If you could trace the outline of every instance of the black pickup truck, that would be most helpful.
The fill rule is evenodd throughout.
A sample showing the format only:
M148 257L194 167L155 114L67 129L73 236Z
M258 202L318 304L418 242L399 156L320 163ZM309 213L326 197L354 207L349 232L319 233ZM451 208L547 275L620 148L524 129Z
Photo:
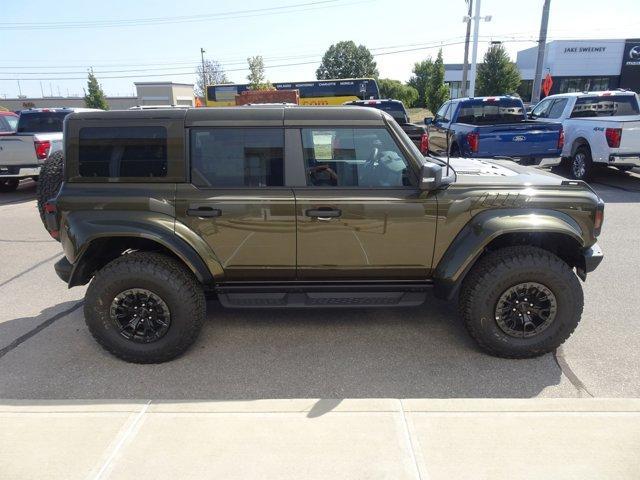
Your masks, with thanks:
M344 105L351 106L358 106L374 108L382 110L391 115L409 137L416 145L422 154L427 154L429 149L429 143L427 129L422 126L410 123L409 117L402 101L390 99L379 99L377 100L360 100L345 102Z

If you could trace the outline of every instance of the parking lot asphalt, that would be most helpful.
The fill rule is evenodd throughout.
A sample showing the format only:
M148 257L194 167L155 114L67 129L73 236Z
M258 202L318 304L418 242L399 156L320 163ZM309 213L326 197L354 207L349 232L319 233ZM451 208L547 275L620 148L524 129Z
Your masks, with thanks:
M196 345L180 359L161 365L132 365L109 356L93 340L83 322L82 305L84 287L68 289L54 274L53 265L61 254L60 244L50 239L42 227L35 206L35 185L26 181L17 192L0 196L0 247L3 259L0 270L0 397L5 402L29 400L120 399L241 400L299 398L345 399L356 398L639 397L640 393L640 315L636 296L640 288L640 176L606 169L591 183L606 202L605 224L600 240L606 259L584 284L586 302L582 321L575 333L557 353L530 360L496 359L480 352L465 332L454 304L431 299L428 305L405 309L321 310L226 310L213 301L208 304L208 320Z

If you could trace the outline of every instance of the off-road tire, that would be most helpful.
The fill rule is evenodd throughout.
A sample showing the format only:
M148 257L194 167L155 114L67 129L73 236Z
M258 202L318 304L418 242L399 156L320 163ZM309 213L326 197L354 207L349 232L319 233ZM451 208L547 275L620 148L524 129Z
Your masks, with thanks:
M580 145L570 160L569 165L569 173L571 178L585 181L589 180L593 172L594 167L590 149L587 145ZM578 169L578 162L584 163L584 170Z
M480 259L465 278L462 285L459 304L461 316L470 335L482 349L492 355L507 358L531 358L553 351L569 337L579 323L583 308L583 294L581 286L575 274L567 264L554 254L541 248L526 246L504 247L490 253ZM509 335L502 330L495 319L495 309L499 298L508 288L523 282L537 282L547 287L555 295L557 303L556 317L548 327L532 337L518 338Z
M5 179L0 179L0 193L9 193L14 191L18 188L19 184L19 179L13 178L3 178Z
M117 258L96 273L86 293L84 310L85 320L89 330L98 343L110 353L123 360L136 363L161 363L172 359L182 354L194 343L205 320L206 304L202 287L192 273L178 261L165 255L152 252L134 252ZM110 311L111 303L119 293L131 288L141 288L149 290L160 297L166 304L170 312L170 324L167 333L157 340L150 343L137 343L121 335L115 321L111 320Z
M63 180L64 156L63 151L55 151L45 161L41 168L37 185L37 206L41 220L46 229L44 214L44 204L56 196L59 190Z
M460 157L461 155L460 149L458 145L455 143L451 145L450 150L450 157Z

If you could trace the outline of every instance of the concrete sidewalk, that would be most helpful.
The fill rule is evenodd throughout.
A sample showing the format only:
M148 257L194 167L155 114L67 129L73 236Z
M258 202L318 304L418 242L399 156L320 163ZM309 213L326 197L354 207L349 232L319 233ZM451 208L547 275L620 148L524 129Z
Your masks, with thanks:
M0 475L1 479L86 478L131 479L350 479L354 478L425 479L639 479L640 471L640 399L425 400L417 399L365 399L331 400L286 400L174 402L168 401L0 401Z

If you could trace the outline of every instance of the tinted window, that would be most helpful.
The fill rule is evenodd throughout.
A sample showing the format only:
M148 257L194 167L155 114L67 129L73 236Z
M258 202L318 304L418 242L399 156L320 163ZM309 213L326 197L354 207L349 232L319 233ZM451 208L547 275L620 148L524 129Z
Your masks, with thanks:
M42 133L63 132L63 120L70 112L22 112L20 116L17 129L18 133Z
M404 156L395 143L388 131L383 128L368 129L370 128L354 129L350 128L324 129L302 129L302 139L308 186L361 187L397 187L408 186L412 184L407 163Z
M551 107L548 112L547 118L555 119L560 118L566 106L568 99L566 98L562 98L554 101Z
M614 116L635 115L639 113L638 103L635 95L602 95L604 96L578 98L571 114L571 118L609 116Z
M284 130L279 128L199 128L191 130L191 154L192 184L203 187L253 187L284 186Z
M79 130L79 174L84 177L165 177L167 173L167 133L165 127L155 126L143 127L86 127Z
M491 124L511 123L520 121L524 119L524 111L522 103L518 100L512 99L486 99L462 102L458 112L457 121L461 123L465 123L474 125Z

